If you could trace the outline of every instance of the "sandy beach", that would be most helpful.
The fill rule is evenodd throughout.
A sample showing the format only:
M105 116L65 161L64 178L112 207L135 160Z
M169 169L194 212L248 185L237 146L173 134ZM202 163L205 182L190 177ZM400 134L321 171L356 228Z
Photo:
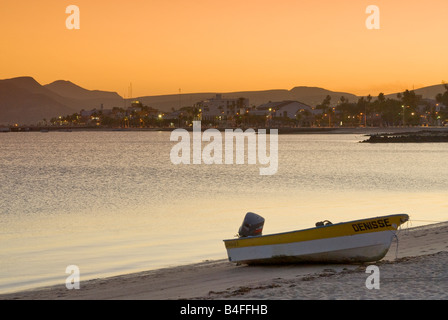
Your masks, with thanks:
M404 225L398 234L398 243L394 240L386 257L375 264L380 270L379 289L368 289L365 283L370 274L365 271L369 264L357 265L309 265L255 266L236 265L225 260L205 261L201 263L149 271L81 282L80 290L67 290L65 284L15 293L0 295L0 299L17 300L174 300L182 299L207 300L249 300L254 299L259 300L272 299L278 300L299 299L415 299L448 299L448 222L412 228L410 224Z

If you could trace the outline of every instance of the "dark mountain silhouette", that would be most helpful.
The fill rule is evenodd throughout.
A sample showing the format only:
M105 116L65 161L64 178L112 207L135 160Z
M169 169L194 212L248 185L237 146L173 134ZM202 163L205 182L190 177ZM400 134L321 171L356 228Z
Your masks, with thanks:
M64 98L49 90L38 83L34 78L30 77L18 77L10 79L0 80L0 85L8 85L16 87L16 88L27 92L31 94L35 94L47 96L57 101L61 102Z
M19 77L10 79L0 80L0 125L15 124L35 124L43 120L75 113L83 109L87 110L105 108L121 107L130 105L130 100L125 101L117 93L97 90L87 90L69 81L59 80L43 86L31 77ZM355 102L359 97L353 94L342 92L336 92L316 87L297 86L289 90L282 89L253 91L243 91L223 93L219 92L225 98L237 98L241 97L248 98L251 106L257 106L272 101L295 100L313 106L320 104L328 94L332 99L332 103L337 101L343 96L350 101ZM214 98L217 93L212 92L204 93L177 94L139 97L131 100L139 99L143 104L166 112L186 106L190 106L200 101ZM416 89L414 91L426 98L434 99L437 94L445 92L443 84ZM396 99L397 93L385 95ZM374 98L379 94L371 93Z
M189 106L201 101L213 98L219 93L222 94L222 99L231 98L238 98L243 97L249 99L250 105L259 105L269 101L285 100L288 95L289 90L267 90L265 91L252 91L230 92L226 93L216 92L192 93L182 94L162 95L154 96L148 96L138 97L137 99L146 105L168 112L173 109L179 109L180 107Z
M237 98L241 97L248 98L251 106L253 105L257 106L272 101L296 100L312 106L320 104L327 95L331 96L333 101L338 101L343 96L351 101L357 101L358 97L352 94L343 92L335 92L321 88L313 87L296 87L290 90L281 89L273 90L249 91L243 91L222 93L223 98ZM215 97L216 93L198 93L170 95L150 96L139 97L138 99L144 104L158 108L165 111L169 111L173 108L177 109L181 106L191 105L197 102Z
M117 93L94 90L92 91L84 89L68 81L57 81L47 85L43 86L31 77L18 77L10 79L0 80L0 124L34 124L46 119L48 120L54 117L63 116L77 112L83 109L89 110L95 108L100 109L102 104L104 108L116 106L122 106L123 100Z
M311 87L299 86L301 87L296 87L291 90L291 94L294 99L292 100L299 100L300 97L303 101L302 102L312 106L322 103L323 100L328 94L331 98L331 102L336 102L343 96L351 102L357 101L359 97L353 94L344 92L336 92L317 87Z
M115 92L109 92L97 90L88 90L81 87L69 81L59 80L43 86L56 94L57 94L63 97L78 100L88 101L92 104L101 103L106 107L111 107L120 105L123 101L121 97Z
M21 77L12 79L0 80L0 124L32 124L45 118L49 119L54 116L69 113L73 110L63 102L64 98L43 87L31 77Z
M434 85L421 88L420 88L413 90L417 95L422 95L423 98L428 99L435 99L436 95L440 93L444 93L446 90L443 83L438 85ZM394 94L390 94L386 95L386 98L396 99L398 93L392 93ZM410 90L411 92L411 89L407 89Z

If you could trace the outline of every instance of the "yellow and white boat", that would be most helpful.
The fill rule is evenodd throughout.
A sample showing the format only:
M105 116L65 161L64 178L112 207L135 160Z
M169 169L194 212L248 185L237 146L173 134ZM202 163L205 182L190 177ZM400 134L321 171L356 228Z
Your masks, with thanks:
M248 264L281 263L309 262L314 263L350 263L371 262L381 260L387 253L398 228L410 218L407 214L400 214L377 217L334 224L330 222L320 222L313 228L289 232L267 235L261 235L264 219L256 214L248 213L239 232L239 238L224 240L228 255L229 261Z

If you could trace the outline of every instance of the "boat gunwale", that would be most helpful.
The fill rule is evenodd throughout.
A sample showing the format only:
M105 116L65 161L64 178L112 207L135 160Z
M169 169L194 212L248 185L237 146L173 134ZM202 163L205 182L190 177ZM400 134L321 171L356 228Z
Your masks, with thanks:
M329 228L339 226L345 224L355 223L358 222L371 220L378 219L394 217L405 216L407 217L405 221L401 222L401 224L397 226L397 229L402 224L406 222L410 219L409 215L405 213L401 213L399 214L395 214L383 216L379 216L368 218L354 220L327 225L322 226L318 226L305 229L301 229L290 231L278 233L264 235L244 237L223 240L224 242L239 241L244 241L244 240L264 238L295 233L324 228ZM376 232L375 230L370 232Z

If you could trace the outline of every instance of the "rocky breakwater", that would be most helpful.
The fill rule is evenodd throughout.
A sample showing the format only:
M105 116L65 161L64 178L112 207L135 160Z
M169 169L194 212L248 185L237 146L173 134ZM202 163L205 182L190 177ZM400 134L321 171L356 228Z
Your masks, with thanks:
M427 143L444 142L448 142L448 130L440 131L428 131L424 130L417 132L394 133L376 134L370 135L368 139L360 142L364 143Z

